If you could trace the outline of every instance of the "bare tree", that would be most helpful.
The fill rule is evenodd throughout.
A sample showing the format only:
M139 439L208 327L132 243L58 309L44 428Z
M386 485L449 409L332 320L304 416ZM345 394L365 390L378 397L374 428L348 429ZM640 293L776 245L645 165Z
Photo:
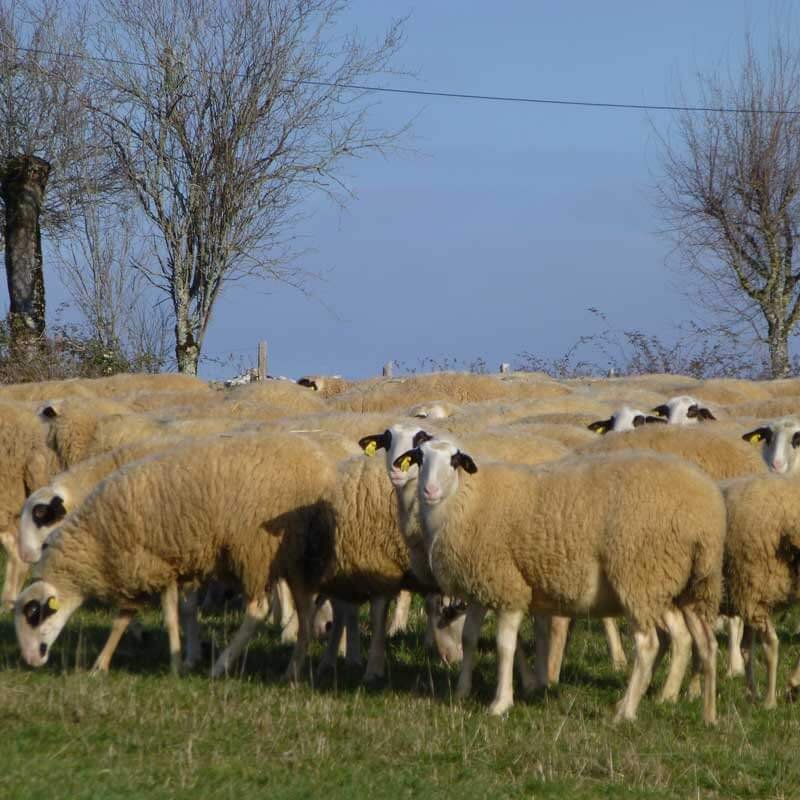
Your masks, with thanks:
M213 306L226 281L253 275L301 286L306 276L295 260L294 239L303 201L312 190L322 190L341 202L348 193L338 174L343 161L390 145L398 133L370 129L363 93L342 86L359 83L385 71L401 40L401 23L395 23L373 48L352 35L344 36L339 26L344 0L98 0L109 22L103 37L102 92L94 106L120 167L153 230L153 258L137 266L170 299L175 320L175 352L179 371L195 373Z
M82 52L85 21L74 5L69 12L54 0L0 0L0 198L3 202L5 259L10 299L9 319L12 336L30 343L43 335L45 326L45 299L42 266L41 227L55 233L63 231L74 214L75 201L94 193L98 175L87 183L84 163L95 147L83 93L87 92L84 63L74 56Z
M788 341L800 318L800 266L795 248L800 210L800 54L776 36L765 58L759 58L748 38L742 65L726 73L699 76L699 104L710 109L700 113L682 112L672 136L661 140L664 177L660 185L661 206L669 222L695 297L736 333L748 325L757 340L768 347L772 377L787 375L790 365Z

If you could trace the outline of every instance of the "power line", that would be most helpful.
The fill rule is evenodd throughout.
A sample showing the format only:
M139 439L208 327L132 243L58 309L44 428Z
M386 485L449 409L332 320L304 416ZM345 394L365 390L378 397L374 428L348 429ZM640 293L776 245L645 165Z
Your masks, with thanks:
M412 89L349 83L319 81L287 78L284 82L304 85L364 92L474 101L559 106L596 109L704 113L760 114L771 115L800 115L800 109L759 109L719 106L705 106L635 103L567 99L469 93L441 90ZM155 69L155 65L140 61L77 53L65 53L14 45L13 50L39 55L45 55L140 67Z

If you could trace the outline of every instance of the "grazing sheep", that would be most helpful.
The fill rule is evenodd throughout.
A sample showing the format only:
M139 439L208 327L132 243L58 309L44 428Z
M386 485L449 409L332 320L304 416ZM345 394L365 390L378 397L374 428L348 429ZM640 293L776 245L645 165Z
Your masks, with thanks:
M717 419L708 408L704 407L693 397L682 395L671 398L665 403L653 408L652 412L664 418L670 425L691 425L707 421L712 421Z
M673 458L640 453L562 461L537 467L486 463L479 471L473 459L450 442L433 440L405 453L396 464L416 463L420 468L418 487L421 518L434 575L445 592L465 596L497 612L498 688L490 713L502 714L513 704L512 665L519 624L526 610L569 615L628 616L636 644L635 667L615 719L634 719L639 701L648 687L658 649L656 626L663 625L680 646L681 659L674 659L661 698L676 699L690 654L690 640L697 646L704 668L704 720L715 722L716 645L712 625L719 609L726 509L716 484L690 464ZM476 631L467 628L465 623L463 675L472 668Z
M309 388L316 392L324 399L338 395L347 390L354 385L352 381L345 380L339 375L330 376L308 375L300 378L296 383L300 386Z
M213 669L217 676L230 664L229 651L237 651L268 612L268 587L281 576L288 580L300 618L300 632L287 675L297 677L307 648L312 587L318 582L330 543L309 533L319 513L319 497L335 476L332 462L321 447L305 437L276 434L233 434L211 440L188 443L168 453L131 463L104 480L51 536L38 570L39 579L18 597L14 623L25 660L34 667L46 663L51 645L73 612L90 596L117 606L123 611L116 632L120 636L137 608L152 594L161 594L170 632L177 631L177 590L180 585L193 585L221 571L238 579L247 600L245 621ZM180 640L170 633L171 666L177 671L180 663Z
M767 475L726 482L723 487L727 511L727 533L724 571L728 601L733 610L740 615L746 625L743 646L746 652L751 651L753 631L762 637L767 663L768 685L764 704L766 708L775 708L779 641L771 619L772 612L798 600L798 565L800 561L800 483L795 475ZM754 676L754 657L751 653L747 663L748 686L754 698L757 694ZM790 694L795 695L800 687L800 661L789 679Z
M666 420L659 417L655 417L627 406L623 406L612 414L609 419L595 421L587 426L590 431L600 434L606 434L610 432L620 432L633 430L647 424L656 423L666 424Z

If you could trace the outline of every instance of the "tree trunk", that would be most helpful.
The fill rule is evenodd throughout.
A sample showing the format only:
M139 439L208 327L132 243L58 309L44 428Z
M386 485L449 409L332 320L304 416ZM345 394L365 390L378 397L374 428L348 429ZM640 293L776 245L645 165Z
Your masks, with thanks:
M198 363L200 350L195 340L190 323L183 311L179 307L176 311L175 335L176 339L176 356L178 371L186 374L197 375Z
M45 297L40 222L40 214L50 169L49 162L34 156L20 156L8 160L0 180L0 195L5 206L5 259L10 302L9 313L9 324L12 349L30 351L42 339L45 329Z
M788 347L788 331L784 326L774 325L776 326L769 325L768 336L768 344L771 366L771 375L772 379L785 377L789 375L790 365Z

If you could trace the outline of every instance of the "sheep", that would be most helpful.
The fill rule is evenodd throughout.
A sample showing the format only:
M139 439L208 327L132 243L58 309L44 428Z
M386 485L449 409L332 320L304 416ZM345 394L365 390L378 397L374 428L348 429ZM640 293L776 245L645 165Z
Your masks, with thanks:
M254 415L259 411L263 414L269 412L274 413L278 412L283 416L298 414L323 412L326 408L326 402L316 393L291 381L267 380L252 383L226 390L223 397L225 408L238 415L246 415L250 419L261 418Z
M664 418L670 425L692 425L701 422L717 420L708 408L701 406L698 400L691 396L681 395L672 398L665 403L653 408L652 412Z
M638 453L563 461L536 467L488 463L479 468L469 455L450 442L434 439L408 451L395 462L399 467L413 463L419 466L418 492L422 524L433 573L444 591L465 596L497 611L498 688L489 712L499 716L513 704L512 663L520 621L527 610L571 615L627 615L633 629L637 656L628 687L614 719L634 720L638 704L649 684L658 648L657 625L668 628L680 657L673 660L661 699L676 700L694 640L703 663L704 681L703 719L715 723L716 642L711 625L719 609L726 508L717 485L694 466L675 458ZM468 689L477 634L469 618L464 629L464 657L459 689Z
M619 432L632 430L647 424L658 423L666 423L666 421L660 417L655 417L624 405L622 408L614 412L610 418L593 422L586 427L591 431L600 434L606 434L610 432Z
M420 419L444 419L455 416L463 407L443 400L435 400L429 402L417 404L408 409L407 416Z
M800 447L800 417L791 416L774 420L763 425L742 435L744 441L752 443L762 443L761 453L765 463L771 472L782 474L796 473L800 468L800 458L798 458L798 447Z
M297 384L311 389L319 394L320 398L327 399L337 395L347 390L354 385L352 381L348 381L338 375L331 376L307 375L298 379Z
M418 375L407 378L375 381L356 384L348 391L331 399L330 403L338 409L361 412L370 411L399 411L410 404L426 402L440 398L456 403L471 403L481 401L514 400L553 397L569 394L570 390L553 381L541 382L531 382L516 380L504 380L496 376L453 373L433 373L426 375Z
M764 706L773 709L776 704L777 667L779 641L770 617L773 611L798 600L798 563L800 559L800 509L798 505L800 482L795 474L760 476L729 481L722 484L727 511L727 534L724 571L728 600L732 610L741 616L745 624L744 651L750 653L754 631L762 637L767 664L768 678ZM754 674L754 657L751 652L747 662L748 685L753 698L757 696ZM800 660L789 678L789 694L795 696L800 686Z
M123 610L114 633L120 635L146 596L160 592L170 633L171 665L176 672L180 665L180 641L177 635L177 590L180 585L196 583L223 569L239 580L247 601L246 617L234 639L215 665L212 674L221 675L230 663L230 651L236 653L268 611L267 588L281 576L288 580L300 618L300 633L286 676L297 678L307 649L311 592L324 566L329 543L304 531L314 528L321 491L334 480L333 462L316 442L294 435L247 433L187 443L173 451L129 464L104 480L51 536L38 568L38 580L21 593L16 603L15 628L25 661L36 667L45 663L55 639L73 612L90 596L118 606Z

